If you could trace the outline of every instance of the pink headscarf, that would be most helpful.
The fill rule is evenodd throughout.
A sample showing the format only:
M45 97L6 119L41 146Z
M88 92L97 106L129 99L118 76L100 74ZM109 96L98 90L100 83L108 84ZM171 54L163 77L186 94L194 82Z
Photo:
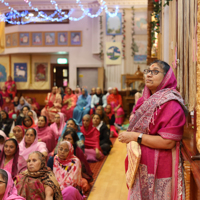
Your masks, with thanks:
M44 117L46 119L46 123L44 127L40 128L39 126L38 128L38 123L35 129L37 131L38 137L38 138L42 140L42 142L46 143L46 147L47 147L49 153L53 151L56 145L55 133L53 131L48 125L48 122L46 117L45 116L41 116Z
M25 160L27 160L30 153L35 152L33 151L38 151L42 153L43 152L47 152L48 154L48 151L45 143L43 142L38 142L38 138L37 131L36 132L36 136L34 141L30 147L26 148L25 140L25 136L19 145L19 154L24 157Z
M7 137L5 133L1 130L0 131L0 137L1 135L4 139L4 143L5 142ZM4 144L5 143L1 144L0 145L0 151L2 151Z
M57 125L54 121L53 125L52 123L50 127L53 131L57 140L58 140L58 139L61 135L65 125L64 114L59 112L58 115L59 113L60 119L60 125L59 130Z
M17 175L18 171L18 165L19 151L19 147L17 141L13 138L11 138L6 141L13 141L16 145L16 151L14 155L12 167L12 171L11 173L13 178ZM3 168L5 159L5 155L4 148L3 148L0 155L0 168L4 169Z
M8 177L8 180L5 193L4 194L3 199L1 200L24 200L26 199L22 197L17 194L17 190L12 179L12 177L10 173L5 170L3 170L7 173Z

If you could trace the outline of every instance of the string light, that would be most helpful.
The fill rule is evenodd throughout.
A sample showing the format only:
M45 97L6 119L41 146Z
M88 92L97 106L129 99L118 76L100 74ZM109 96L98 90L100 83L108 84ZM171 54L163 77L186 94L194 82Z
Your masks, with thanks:
M5 0L0 0L0 3L2 3L6 6L7 6L10 11L9 13L0 15L0 21L4 21L9 23L12 24L18 24L16 25L23 24L21 25L26 24L33 22L40 21L40 22L49 21L55 22L55 21L59 22L68 19L72 21L78 21L82 19L86 16L89 16L90 18L94 18L99 16L103 11L104 10L111 17L115 17L119 11L119 7L117 5L114 13L109 12L105 1L103 0L100 1L100 7L96 13L97 14L91 14L89 8L85 9L80 0L76 0L76 2L79 6L83 12L81 17L77 18L71 16L74 11L74 9L70 9L69 13L67 14L61 9L58 8L58 3L54 0L50 0L51 4L54 5L55 9L54 13L50 15L48 15L44 12L33 6L32 7L32 2L28 0L24 0L24 2L28 4L29 8L37 12L37 16L33 16L27 11L19 12L9 5L10 4L4 1ZM14 21L14 19L18 19L21 18L21 21ZM25 20L27 21L23 21L23 18L27 19ZM55 15L59 15L56 18Z

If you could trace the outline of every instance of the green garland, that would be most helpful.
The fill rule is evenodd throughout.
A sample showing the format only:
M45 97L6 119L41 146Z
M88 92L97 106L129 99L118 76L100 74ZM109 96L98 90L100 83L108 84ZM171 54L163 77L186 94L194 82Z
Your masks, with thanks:
M136 46L134 38L135 32L134 28L135 26L135 14L134 7L130 8L132 9L132 29L131 37L132 39L131 46L132 54L131 55L134 59L134 57L136 50L137 46Z
M99 57L102 61L103 59L103 18L102 20L103 16L101 14L100 19L100 41L99 46L100 44L100 50Z
M152 0L153 2L153 11L151 15L152 16L155 18L155 21L152 21L151 24L151 43L153 46L153 42L154 43L156 38L155 37L155 32L160 33L160 15L162 8L162 0ZM165 2L163 6L163 7L168 6L169 6L169 2L173 0L165 0Z

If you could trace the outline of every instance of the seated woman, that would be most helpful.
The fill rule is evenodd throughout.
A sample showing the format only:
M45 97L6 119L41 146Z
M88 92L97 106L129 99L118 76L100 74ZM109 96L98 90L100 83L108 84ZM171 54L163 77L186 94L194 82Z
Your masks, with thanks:
M52 168L56 178L60 186L61 190L64 190L66 187L71 186L75 187L76 188L80 191L81 191L81 177L82 179L81 172L81 163L79 159L75 156L74 155L74 149L71 143L67 141L63 141L59 144L58 148L58 152L57 155L54 156L53 162L53 166L48 166L51 168Z
M38 118L36 112L33 110L29 110L31 111L28 111L27 115L33 118L35 124L39 123L38 122Z
M71 143L73 145L74 149L74 155L81 161L82 171L82 176L81 185L83 189L83 192L87 192L90 188L88 182L92 182L93 180L93 174L88 163L82 150L77 146L77 142L79 139L75 130L74 129L69 127L70 128L66 128L66 130L63 136L63 141L67 141Z
M24 106L20 111L20 113L17 118L15 124L16 125L22 125L22 122L25 116L27 116L28 111L30 111L30 107L28 106Z
M73 95L73 92L71 88L67 87L66 86L65 92L66 90L66 94L63 99L63 106L61 110L61 112L65 114L65 121L66 121L71 118L73 117L73 113L75 106L76 108L77 97L74 93Z
M59 136L60 137L65 126L64 114L63 116L63 114L59 112L60 113L55 114L55 118L54 121L55 121L54 123L50 125L50 127L53 131L55 134L56 141L58 141Z
M104 108L102 106L98 106L96 109L95 114L98 114L100 116L101 120L102 121L106 124L109 129L110 129L109 118L106 114L105 115Z
M1 113L0 129L1 130L5 133L8 138L13 122L13 120L11 119L9 119L8 113L2 110L0 113Z
M105 95L103 95L102 90L101 88L97 87L96 92L92 97L91 104L91 110L94 111L90 113L92 114L95 113L95 108L96 110L97 106L103 106L105 108L107 104L107 100Z
M0 129L0 153L2 151L4 144L7 138L6 134L2 131Z
M100 142L100 146L102 150L104 155L108 155L111 149L112 145L112 143L111 143L109 135L110 135L109 130L106 124L102 121L101 120L99 115L98 114L94 114L92 121L93 122L93 126L97 128L97 129L100 133L100 137L99 138Z
M14 110L17 114L17 107L19 104L19 99L16 95L13 100L12 101L12 102L14 106Z
M84 153L85 149L84 141L85 143L85 138L82 132L80 132L80 128L76 120L72 118L68 120L62 132L62 136L61 136L62 138L65 132L66 128L73 128L76 132L79 139L77 142L78 147L80 147Z
M110 132L110 137L118 137L118 134L114 125L115 121L115 115L112 109L111 105L108 104L105 109L105 113L108 117L109 118Z
M89 113L90 109L91 101L91 96L89 95L87 90L86 89L82 89L82 95L79 96L76 106L73 112L73 118L76 119L79 124L83 123L82 122L82 119L84 115Z
M10 119L11 118L12 120L12 115L15 113L14 108L14 106L12 102L11 103L11 98L10 97L6 97L5 101L2 107L2 110L6 111L8 114Z
M25 135L22 141L19 145L19 154L24 157L25 160L27 160L30 153L34 151L38 151L42 153L45 157L46 156L48 155L48 151L45 143L43 142L38 142L38 137L37 133L35 129L30 128L30 129L27 130Z
M81 88L77 86L75 90L75 95L77 96L77 100L81 94L82 96Z
M30 108L32 106L28 104L28 103L23 96L20 98L19 105L17 107L17 111L19 111L19 112L26 106Z
M11 174L5 170L1 169L0 170L0 176L1 190L0 199L5 200L26 200L26 199L22 197L17 194L17 190L14 184Z
M53 131L48 125L48 122L46 117L44 116L40 116L38 119L38 123L35 129L36 129L38 135L39 143L40 141L46 143L47 148L49 153L51 153L54 149L56 145L55 133Z
M39 199L42 200L63 200L59 185L52 171L48 170L48 169L45 165L45 157L41 152L35 151L28 156L27 165L27 170L17 175L15 180L16 182L16 187L19 195L23 197L27 200Z
M22 122L22 125L25 131L25 133L27 129L31 128L35 128L36 126L32 117L28 116L24 117L24 118Z
M26 163L25 159L21 156L19 156L19 147L17 141L14 139L12 138L5 141L3 149L0 155L0 168L5 170L12 174L13 179L17 174L26 169Z
M3 102L5 102L6 97L9 97L9 94L8 94L6 86L3 86L2 89L2 91L0 91L0 95L1 94L3 98Z
M25 134L25 132L23 126L20 126L18 125L14 127L13 130L13 134L18 143L19 144L22 140Z
M30 98L30 96L27 100L27 104L28 102L30 106L31 104L31 109L37 113L39 114L40 112L39 111L40 107L38 103L37 103L35 98Z
M118 90L117 88L113 88L113 92L112 94L108 96L107 103L108 104L110 104L115 113L115 123L121 126L123 122L124 116L124 112L122 104L122 98L120 94L119 95Z
M100 138L100 132L96 129L97 128L92 126L92 122L90 116L88 114L84 116L82 121L83 125L81 128L81 132L84 134L85 138L85 153L87 156L87 161L96 162L99 160L100 160L103 158L103 154L101 152L99 136Z

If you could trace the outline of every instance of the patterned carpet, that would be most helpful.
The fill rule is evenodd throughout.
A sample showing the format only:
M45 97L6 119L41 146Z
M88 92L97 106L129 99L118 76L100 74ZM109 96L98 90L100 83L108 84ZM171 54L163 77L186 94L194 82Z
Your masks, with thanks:
M94 163L89 163L91 169L94 174L93 175L93 180L94 178L93 182L90 183L91 187L90 191L86 194L84 195L86 196L85 199L86 200L89 195L91 190L92 190L94 184L103 166L108 156L105 156L101 161ZM117 138L110 138L110 139L112 143L113 145L114 143L115 142Z

